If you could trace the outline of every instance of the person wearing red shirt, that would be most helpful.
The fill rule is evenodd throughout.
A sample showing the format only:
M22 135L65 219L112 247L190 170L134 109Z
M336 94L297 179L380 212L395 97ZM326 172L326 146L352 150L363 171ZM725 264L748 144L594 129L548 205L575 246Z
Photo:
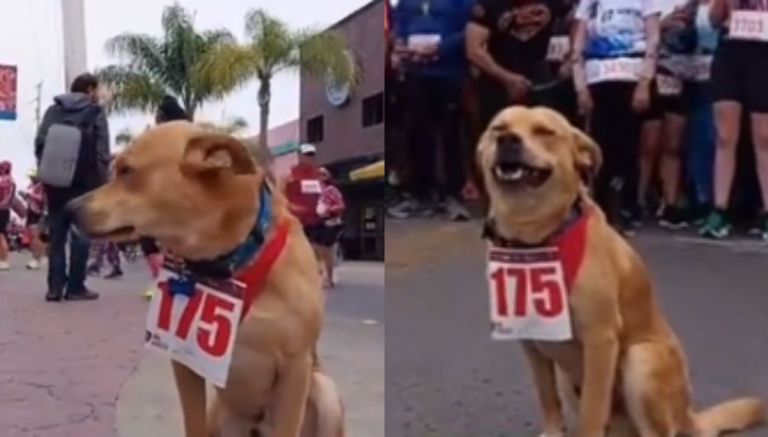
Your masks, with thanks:
M0 164L0 271L10 270L9 260L10 250L8 240L8 232L11 216L11 209L16 193L16 185L12 175L12 164L8 161L2 161Z
M319 245L322 239L323 229L323 223L317 212L317 206L322 190L320 167L316 163L316 147L311 144L302 144L299 151L299 162L291 168L285 190L291 212L298 218L308 239L313 246L320 262Z
M319 257L325 271L325 287L330 288L335 287L335 281L334 272L336 247L343 232L343 215L346 208L343 196L337 187L332 184L332 175L326 168L320 168L322 190L316 208L317 215L321 218L323 226L319 240L317 244Z
M27 268L31 270L38 270L45 261L46 248L40 237L40 229L39 224L45 210L45 190L43 184L39 181L37 170L33 170L29 173L30 183L27 191L20 193L21 197L27 202L27 211L26 226L31 238L30 245L30 250L32 254L32 258L27 265Z

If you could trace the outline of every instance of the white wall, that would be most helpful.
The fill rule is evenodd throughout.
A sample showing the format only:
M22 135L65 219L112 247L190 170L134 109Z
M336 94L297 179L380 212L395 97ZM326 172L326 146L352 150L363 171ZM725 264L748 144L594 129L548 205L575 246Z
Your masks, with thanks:
M61 2L49 0L26 0L22 1L0 0L0 9L7 13L0 29L0 64L16 65L18 69L18 93L17 102L18 118L14 121L0 120L0 160L9 159L14 163L14 173L20 186L27 185L26 173L34 164L33 142L35 133L35 107L36 87L39 82L43 82L42 91L41 114L51 102L54 96L65 91L61 9Z

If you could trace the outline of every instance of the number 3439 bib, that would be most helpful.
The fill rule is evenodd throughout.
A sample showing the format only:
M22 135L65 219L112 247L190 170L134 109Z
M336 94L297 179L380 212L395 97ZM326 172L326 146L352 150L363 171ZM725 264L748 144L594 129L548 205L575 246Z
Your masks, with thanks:
M183 293L172 294L172 281L179 279L176 273L164 270L158 280L157 289L150 304L146 325L146 346L169 355L174 360L184 365L219 387L225 387L228 375L243 305L242 298L242 284L232 281L226 283L232 287L228 290L216 289L200 283L189 285L195 289L190 291L189 296Z
M492 332L492 340L523 340L564 341L572 339L572 330L567 291L561 258L557 247L537 249L506 249L491 247L488 256L488 274Z

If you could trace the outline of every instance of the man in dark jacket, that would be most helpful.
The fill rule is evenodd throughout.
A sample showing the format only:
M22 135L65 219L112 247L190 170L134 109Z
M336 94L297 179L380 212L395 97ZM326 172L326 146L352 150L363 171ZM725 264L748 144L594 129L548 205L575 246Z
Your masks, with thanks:
M97 78L90 74L82 74L74 80L69 93L58 96L47 110L39 127L35 141L35 152L39 163L45 154L58 153L57 146L70 138L56 138L56 130L51 127L67 124L77 126L81 131L81 143L75 171L70 184L66 187L46 185L49 216L49 261L47 301L59 301L64 297L68 300L96 300L100 295L87 289L85 285L90 243L72 229L71 218L65 208L69 201L99 187L106 181L110 160L109 130L106 115L98 102L99 83ZM68 241L70 246L69 269L67 270L65 249Z
M461 202L461 191L465 183L466 170L471 164L465 161L461 140L462 117L460 111L462 87L468 69L464 47L464 31L470 16L473 0L400 0L394 10L394 68L401 68L404 73L403 101L410 168L406 191L415 196L415 201L408 200L390 209L389 215L396 218L431 215L435 212L432 198L436 193L445 196L447 212L451 220L465 220L469 218L469 214ZM445 184L438 187L436 165L442 161L444 168ZM442 153L438 153L438 147L442 147Z

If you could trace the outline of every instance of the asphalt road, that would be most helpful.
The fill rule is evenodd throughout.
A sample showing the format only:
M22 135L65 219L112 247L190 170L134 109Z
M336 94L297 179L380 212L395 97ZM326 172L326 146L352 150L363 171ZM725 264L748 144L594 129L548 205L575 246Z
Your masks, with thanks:
M436 221L390 222L387 227L386 424L386 436L391 437L524 437L537 435L539 414L528 369L516 344L492 342L489 334L487 293L484 282L484 245L480 238L480 223L452 224ZM649 266L665 313L684 344L691 368L696 404L703 407L729 398L748 394L768 398L768 246L748 240L713 244L688 236L676 236L660 231L647 231L632 239L634 244ZM768 426L740 435L753 437L768 436Z

